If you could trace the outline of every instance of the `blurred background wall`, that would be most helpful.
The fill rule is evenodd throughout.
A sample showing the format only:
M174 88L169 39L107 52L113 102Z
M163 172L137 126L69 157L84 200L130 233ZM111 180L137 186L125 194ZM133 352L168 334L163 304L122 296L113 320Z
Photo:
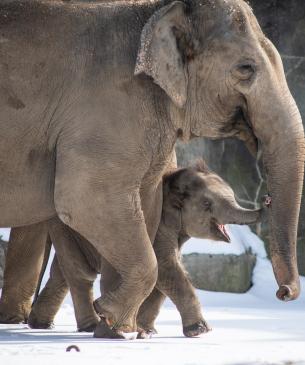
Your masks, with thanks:
M264 32L273 42L281 54L289 87L299 107L304 123L305 119L305 0L248 0ZM252 208L260 204L262 195L266 194L266 188L260 155L256 161L249 153L243 143L232 139L213 141L205 139L196 139L187 145L179 143L177 149L178 165L185 166L198 157L204 157L212 169L218 173L232 185L240 201L243 206ZM305 275L305 194L303 190L303 199L299 225L298 242L298 260L300 273ZM266 223L260 224L251 228L264 239L268 247L268 233Z

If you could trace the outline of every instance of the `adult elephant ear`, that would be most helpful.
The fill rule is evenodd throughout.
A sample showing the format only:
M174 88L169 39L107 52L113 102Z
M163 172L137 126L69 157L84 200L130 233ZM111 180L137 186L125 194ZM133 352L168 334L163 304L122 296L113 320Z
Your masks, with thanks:
M144 73L152 77L155 83L159 85L169 96L176 106L181 107L185 106L187 95L187 73L184 65L186 50L182 49L186 42L182 40L190 39L188 30L189 26L185 12L186 5L180 1L176 1L155 12L148 21L142 30L140 48L138 52L135 70L135 75Z

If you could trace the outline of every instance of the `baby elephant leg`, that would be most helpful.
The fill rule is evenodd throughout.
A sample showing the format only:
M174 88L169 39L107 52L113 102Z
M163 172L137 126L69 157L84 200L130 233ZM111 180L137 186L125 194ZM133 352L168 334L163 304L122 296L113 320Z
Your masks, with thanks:
M53 328L54 318L60 307L69 289L68 285L63 275L58 263L56 255L53 260L50 272L50 277L47 283L39 295L36 301L33 305L28 321L29 327L37 329L48 329Z
M154 326L154 323L160 311L160 309L166 297L162 292L155 287L149 297L144 301L139 310L137 317L137 324L140 329L144 330L147 335L156 334L157 332Z
M177 253L173 254L164 255L164 250L161 257L157 255L159 269L158 274L157 288L170 298L173 301L181 315L183 326L183 332L185 336L190 337L197 336L210 330L208 325L202 316L201 311L201 305L195 293L194 288L189 280Z
M50 233L53 244L54 244L60 268L69 286L73 302L78 331L92 332L99 321L99 318L95 312L93 306L93 283L97 275L96 271L90 266L85 255L80 248L90 243L83 239L79 235L67 226L62 223L58 218L54 218L50 225Z

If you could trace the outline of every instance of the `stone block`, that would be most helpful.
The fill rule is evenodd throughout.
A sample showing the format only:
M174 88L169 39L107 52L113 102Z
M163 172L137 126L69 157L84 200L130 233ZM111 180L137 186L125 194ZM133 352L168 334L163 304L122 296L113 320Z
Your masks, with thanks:
M5 262L5 257L7 249L8 242L7 244L7 242L0 239L0 288L2 288L3 284L3 274Z
M199 289L205 290L222 292L243 293L247 291L252 286L252 274L256 261L256 256L248 252L247 253L240 255L203 254L195 253L183 255L183 262L185 267L194 286Z

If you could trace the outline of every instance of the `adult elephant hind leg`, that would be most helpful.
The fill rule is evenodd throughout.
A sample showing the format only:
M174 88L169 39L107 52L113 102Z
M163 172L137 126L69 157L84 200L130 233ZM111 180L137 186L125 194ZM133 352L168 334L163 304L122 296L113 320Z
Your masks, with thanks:
M32 298L36 288L43 261L45 248L48 235L47 226L45 222L24 227L14 228L11 231L6 260L4 275L4 282L0 304L0 323L16 323L27 322L28 316L31 310Z
M55 191L55 203L57 211L62 220L88 240L96 249L114 268L121 277L119 285L112 290L107 292L100 298L95 301L95 308L103 320L97 327L95 337L111 337L120 332L131 332L136 331L136 314L142 302L151 292L157 279L157 261L147 232L138 189L115 189L112 183L106 185L102 183L98 184L98 190L96 184L94 195L92 193L92 187L77 183L73 189L69 178L66 183L61 177Z
M68 285L60 269L56 255L55 256L52 263L50 273L50 277L48 281L43 289L39 295L36 301L33 305L29 316L28 323L29 326L34 329L49 329L53 327L54 323L54 318L60 307L65 297L69 290Z
M69 227L65 225L56 217L49 224L50 235L54 245L59 265L58 266L59 271L63 274L62 279L68 283L70 290L73 302L78 331L83 332L91 332L95 329L99 319L93 307L93 283L96 277L96 272L89 264L85 255L81 249L80 243L84 246L88 243ZM53 286L53 300L51 297L51 304L56 298L56 281Z

